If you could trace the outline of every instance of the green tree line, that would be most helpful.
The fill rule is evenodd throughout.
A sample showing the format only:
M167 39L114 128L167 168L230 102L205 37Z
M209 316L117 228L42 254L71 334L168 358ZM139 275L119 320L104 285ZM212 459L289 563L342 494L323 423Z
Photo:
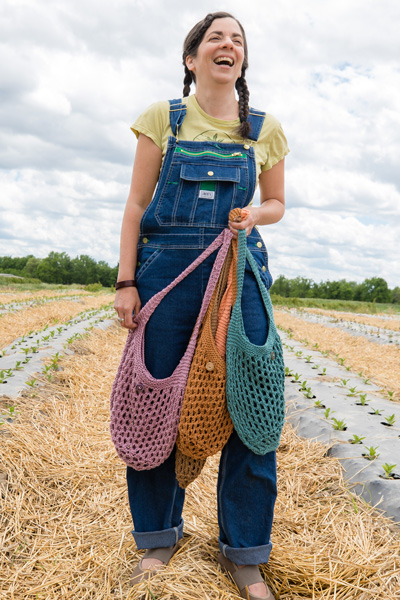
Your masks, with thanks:
M9 257L11 256L0 257L0 273L6 273L31 278L36 278L46 283L67 284L73 284L73 283L86 285L99 282L106 287L114 286L117 276L118 266L111 267L104 261L97 261L87 255L81 255L71 259L66 253L50 252L46 258L37 258L32 255L24 257Z
M276 279L271 288L271 293L284 297L313 298L362 301L368 302L387 303L400 303L400 286L390 290L386 281L380 277L374 277L366 279L361 283L342 279L338 281L326 281L317 283L310 279L302 277L297 277L292 279L288 279L282 275Z

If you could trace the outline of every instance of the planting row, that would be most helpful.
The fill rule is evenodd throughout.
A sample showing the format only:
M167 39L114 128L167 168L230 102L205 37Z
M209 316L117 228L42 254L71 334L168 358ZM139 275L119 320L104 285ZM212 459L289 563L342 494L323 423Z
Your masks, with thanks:
M4 349L0 358L0 393L12 397L16 396L21 390L35 387L38 380L36 373L42 373L47 379L51 379L52 370L57 366L58 357L69 348L72 343L96 327L108 327L114 320L115 314L110 303L95 310L84 310L74 318L64 323L53 326L45 326L41 331L31 331L26 335L15 340L13 344ZM50 364L43 367L43 359L51 357Z
M318 323L331 328L339 328L355 336L362 336L370 341L382 344L392 344L400 348L400 332L386 328L381 328L368 324L336 317L331 314L327 315L313 312L303 309L296 309L292 308L287 311L293 315L303 319L311 323Z
M392 331L400 331L400 313L390 315L388 314L383 314L375 315L337 311L312 308L306 308L307 312L318 314L322 314L340 320L345 320L345 321L362 323L377 328L388 329Z
M301 436L329 443L331 447L329 453L340 458L349 487L359 493L370 503L383 502L381 507L400 522L400 485L397 481L400 477L400 406L391 399L395 396L391 390L384 392L368 378L364 372L353 373L344 357L338 356L333 359L327 351L321 350L318 343L310 344L306 339L295 341L291 332L283 332L281 336L283 341L286 370L286 396L288 417Z
M400 358L400 348L390 344L379 345L368 340L361 336L355 336L339 329L316 323L312 323L285 311L275 310L275 317L277 325L290 334L294 340L307 342L310 348L317 343L319 350L326 352L333 358L339 357L351 371L357 373L362 371L366 377L372 380L381 388L392 392L393 400L400 400L400 380L399 376Z
M0 320L1 325L0 336L0 349L10 344L18 337L26 335L31 331L40 330L47 325L49 326L68 321L84 310L97 309L111 300L112 294L103 294L94 296L85 295L78 298L72 299L63 298L57 302L51 302L45 305L26 308L17 312L4 315Z
M33 297L23 300L0 304L0 318L5 314L15 312L24 309L28 307L32 307L46 304L52 302L59 301L66 298L70 300L78 299L83 296L87 296L89 294L86 292L74 291L74 293L65 293L56 295L48 296L43 296Z

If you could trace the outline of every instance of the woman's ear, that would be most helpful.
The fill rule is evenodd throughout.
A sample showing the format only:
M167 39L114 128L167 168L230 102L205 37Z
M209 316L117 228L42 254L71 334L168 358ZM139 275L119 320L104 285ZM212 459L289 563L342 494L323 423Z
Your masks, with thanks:
M187 67L189 71L194 71L194 65L193 58L189 55L188 57L187 55L185 62Z

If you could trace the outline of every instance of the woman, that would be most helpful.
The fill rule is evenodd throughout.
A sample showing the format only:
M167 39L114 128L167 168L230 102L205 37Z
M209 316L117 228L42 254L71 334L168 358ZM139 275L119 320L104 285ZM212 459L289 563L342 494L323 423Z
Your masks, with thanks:
M121 325L129 329L137 327L131 317L157 292L167 285L194 260L227 225L236 237L239 229L246 229L249 247L259 266L264 283L269 288L271 284L266 250L255 226L278 222L284 214L284 158L288 151L286 140L279 123L270 115L249 108L245 74L248 64L246 37L241 24L231 14L218 12L208 15L189 32L184 44L183 61L185 70L183 100L156 103L141 115L132 128L138 138L131 185L122 225L120 262L115 306ZM263 456L254 455L240 440L234 431L222 452L218 479L219 563L234 577L243 598L270 600L273 596L261 577L258 565L267 562L272 546L270 538L276 494L276 461L275 450ZM133 583L139 582L167 563L176 550L183 533L182 509L185 491L179 487L175 475L174 452L163 464L153 470L140 471L127 467L129 500L135 529L133 533L138 549L148 549L133 574ZM214 258L214 254L163 300L146 326L145 349L146 366L153 376L162 379L173 372L187 346L201 303ZM266 339L268 323L253 273L246 268L243 296L243 310L246 333L252 343L262 345ZM230 208L248 206L259 183L262 205L249 207L248 215L241 223L227 222ZM188 97L192 81L196 84L196 94Z

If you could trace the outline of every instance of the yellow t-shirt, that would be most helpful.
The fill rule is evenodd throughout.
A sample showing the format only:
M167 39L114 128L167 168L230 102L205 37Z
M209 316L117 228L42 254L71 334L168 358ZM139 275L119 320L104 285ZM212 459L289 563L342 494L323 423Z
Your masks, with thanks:
M187 106L187 112L179 133L179 139L189 141L209 141L227 143L243 143L243 139L235 131L240 124L239 118L232 120L223 120L212 117L203 111L196 99L195 95L191 95L182 99ZM261 172L269 169L286 156L289 151L286 138L278 119L267 113L257 143L250 140L247 142L254 147L257 167L257 181ZM175 135L171 130L169 118L169 101L161 101L151 105L140 115L131 128L137 137L142 133L151 138L156 145L162 150L162 157L166 154L168 136Z

